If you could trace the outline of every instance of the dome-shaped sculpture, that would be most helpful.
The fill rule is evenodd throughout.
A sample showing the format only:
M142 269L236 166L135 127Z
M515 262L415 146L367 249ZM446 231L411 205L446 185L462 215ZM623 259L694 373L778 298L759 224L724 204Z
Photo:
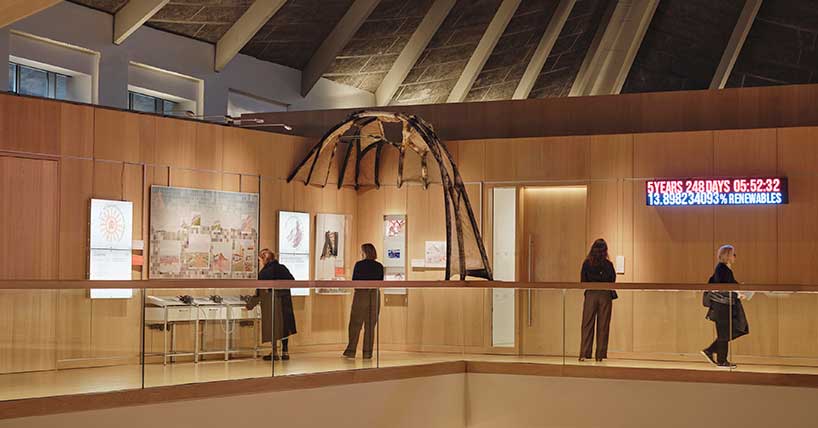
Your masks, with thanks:
M337 171L337 187L352 186L356 189L368 185L380 186L381 156L384 150L394 149L399 150L397 180L397 186L401 187L405 182L418 181L427 189L430 183L429 155L438 166L444 197L446 224L447 259L445 276L447 280L457 274L462 281L467 276L477 277L492 280L492 274L478 225L463 182L450 153L440 141L429 124L417 116L398 113L374 111L361 111L351 115L346 120L332 128L310 151L288 178L288 183L294 180L325 188L333 171ZM361 171L372 167L372 183L364 182Z

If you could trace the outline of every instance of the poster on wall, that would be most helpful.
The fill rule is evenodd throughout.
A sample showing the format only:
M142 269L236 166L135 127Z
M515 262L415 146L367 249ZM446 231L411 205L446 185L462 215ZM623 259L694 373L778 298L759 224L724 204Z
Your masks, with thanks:
M149 272L152 279L256 279L258 267L257 256L259 199L257 194L156 186L151 186L151 195Z
M445 268L446 264L446 241L425 241L425 255L424 264L426 268Z
M407 227L406 215L384 215L384 256L383 254L385 280L390 281L397 281L406 280L406 225ZM406 288L390 288L384 290L384 294L391 294L406 295Z
M278 238L279 262L287 267L296 280L309 280L310 238L310 213L279 211ZM309 296L309 288L294 288L290 290L293 296Z
M335 214L317 214L316 219L315 260L315 280L346 280L345 264L346 216ZM315 291L320 294L348 294L349 290L341 288L322 288Z
M132 256L133 202L92 199L90 209L90 237L89 280L132 280ZM91 289L90 295L92 299L103 298L131 298L133 294L133 289Z

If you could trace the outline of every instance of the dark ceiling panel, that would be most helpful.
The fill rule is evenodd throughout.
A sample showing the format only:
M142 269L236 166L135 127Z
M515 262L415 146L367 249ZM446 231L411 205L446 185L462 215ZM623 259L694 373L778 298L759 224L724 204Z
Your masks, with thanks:
M818 83L818 0L801 0L799 1L767 1L763 2L728 81L727 87L746 87L806 83Z
M335 60L323 77L367 91L374 92L380 84L415 30L431 6L434 0L382 0L379 4Z
M485 101L511 99L513 94L527 67L558 4L558 0L523 0L512 18L494 50L476 79L465 101Z
M114 14L129 0L69 0L70 2L78 4L92 8L98 10L112 14Z
M259 59L276 63L302 70L323 41L350 7L352 0L289 0L256 34L241 52Z
M252 0L172 0L147 21L146 25L166 31L215 44L244 13L252 3Z
M745 2L744 0L661 0L641 45L621 93L708 89Z
M577 0L547 60L530 93L528 98L541 98L567 96L603 18L611 0Z
M500 4L500 0L458 0L396 93L392 100L392 104L421 104L445 102Z

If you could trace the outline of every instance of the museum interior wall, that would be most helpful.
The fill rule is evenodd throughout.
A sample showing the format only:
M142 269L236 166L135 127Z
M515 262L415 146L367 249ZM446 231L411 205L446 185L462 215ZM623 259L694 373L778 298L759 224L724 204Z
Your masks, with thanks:
M714 264L714 252L722 243L733 243L740 255L735 274L742 283L814 284L818 275L818 222L814 214L818 200L818 127L754 129L448 141L479 217L488 251L492 255L492 190L499 187L518 188L517 280L577 282L583 256L593 239L605 237L613 255L624 256L625 270L617 281L670 284L706 282ZM358 244L370 241L383 248L383 214L407 214L407 260L423 259L425 241L444 241L443 200L440 184L395 186L396 153L385 152L380 189L318 188L286 183L284 178L317 140L22 97L0 96L0 118L0 279L84 279L87 272L88 202L91 197L134 201L135 235L147 240L149 185L159 185L260 193L260 247L275 247L277 210L347 214L355 239L347 239L347 273L358 256ZM419 351L517 353L543 355L577 354L582 292L544 290L532 292L537 321L529 328L517 310L517 344L509 349L491 347L491 290L410 289L404 294L384 295L379 327L380 349ZM3 346L0 372L10 372L131 363L139 361L140 300L90 300L85 290L4 292L1 340L15 346ZM703 318L699 292L621 291L615 306L611 332L611 354L622 358L689 359L712 338L712 326ZM804 332L818 329L813 314L818 307L818 299L809 294L791 297L759 295L746 307L756 333L735 341L734 353L757 362L818 363L818 344L802 340ZM782 175L789 179L790 203L782 206L696 207L656 208L644 204L644 180L657 177L706 177ZM351 295L313 295L294 298L299 334L293 337L291 352L342 349ZM407 280L434 280L443 278L443 270L410 265ZM159 345L158 333L147 331L146 352ZM532 269L527 268L530 235L535 242ZM528 293L517 292L518 309L527 306ZM134 270L134 279L146 279L147 271ZM241 340L254 340L249 330Z

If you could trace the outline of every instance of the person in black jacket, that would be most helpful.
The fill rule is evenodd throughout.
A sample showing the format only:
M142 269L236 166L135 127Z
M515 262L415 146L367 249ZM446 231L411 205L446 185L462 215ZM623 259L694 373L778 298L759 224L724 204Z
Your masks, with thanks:
M355 289L351 311L348 331L349 335L348 345L342 356L349 358L355 358L361 328L364 327L364 336L362 352L364 360L372 358L374 343L375 329L379 314L379 294L378 289ZM377 251L372 243L366 243L361 246L363 259L355 263L352 280L367 280L382 281L384 277L384 269L381 263L377 262Z
M744 296L728 290L722 291L709 291L704 293L703 302L704 306L709 307L705 318L715 322L717 337L709 346L700 352L710 362L722 368L735 368L735 365L727 360L729 341L749 333L749 327L742 303L740 299ZM723 245L717 252L718 261L713 274L709 279L708 284L737 284L731 268L737 257L734 247L730 245Z
M594 335L594 326L596 323L596 361L601 361L607 357L607 351L611 317L612 313L612 300L617 298L616 292L612 290L586 290L584 294L584 300L581 330L581 345L579 357L579 362L591 358ZM598 239L593 243L581 269L581 282L608 282L612 283L616 281L615 269L608 256L608 248L604 239Z
M279 360L276 348L276 341L280 340L282 345L281 360L289 360L288 345L288 337L297 333L291 294L289 289L276 289L271 293L271 289L257 289L255 295L249 299L246 306L248 310L253 308L261 302L262 309L262 342L272 342L272 353L268 356L264 356L264 360ZM258 276L258 280L294 280L293 276L285 266L279 263L274 253L268 249L262 249L259 253L259 263L261 267Z

